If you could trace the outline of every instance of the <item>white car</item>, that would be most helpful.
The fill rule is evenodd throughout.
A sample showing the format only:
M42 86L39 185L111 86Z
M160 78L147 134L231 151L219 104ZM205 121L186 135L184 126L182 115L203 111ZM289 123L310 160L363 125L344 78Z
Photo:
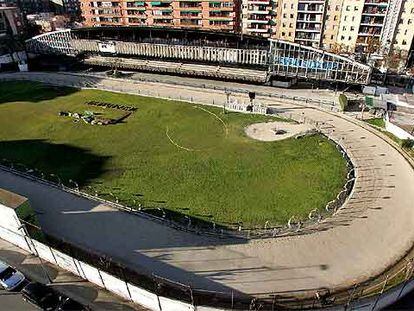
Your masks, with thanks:
M1 261L0 262L0 284L5 290L10 291L14 289L18 286L25 280L25 276L23 274L12 267Z

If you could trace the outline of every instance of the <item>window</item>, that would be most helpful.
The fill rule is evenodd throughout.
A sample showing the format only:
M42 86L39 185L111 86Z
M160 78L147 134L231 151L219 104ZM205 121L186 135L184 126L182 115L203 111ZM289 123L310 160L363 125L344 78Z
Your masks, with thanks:
M334 35L331 35L331 40L333 40L334 39Z
M282 36L284 37L285 36L285 32L282 32Z
M344 19L344 21L347 21L347 16L345 16Z
M352 21L355 21L355 16L353 16L352 19Z
M354 9L354 11L358 11L358 6L355 6Z
M343 36L341 36L341 40L345 40L345 37Z
M338 16L334 16L334 19L332 20L336 21Z
M407 44L406 40L403 40L402 43L402 45L407 45Z
M350 29L352 31L356 30L355 29L354 26L351 26Z
M292 18L294 18L294 14L290 14L290 18L294 19Z
M343 31L346 31L346 26L343 26Z
M412 24L412 20L410 18L408 21L408 25Z
M350 6L348 6L350 5L346 6L346 11L350 11Z
M351 41L352 37L350 35L348 38L348 41Z

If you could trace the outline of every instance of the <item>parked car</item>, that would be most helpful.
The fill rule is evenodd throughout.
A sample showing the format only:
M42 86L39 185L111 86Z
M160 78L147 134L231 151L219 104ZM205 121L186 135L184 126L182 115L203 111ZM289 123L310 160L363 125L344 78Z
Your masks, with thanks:
M36 282L32 282L22 289L22 293L23 299L32 304L44 310L49 311L87 311L88 309L76 301L66 296L59 292L51 286L46 285Z
M25 280L25 276L14 268L1 261L0 262L0 284L5 290L10 291L15 289Z

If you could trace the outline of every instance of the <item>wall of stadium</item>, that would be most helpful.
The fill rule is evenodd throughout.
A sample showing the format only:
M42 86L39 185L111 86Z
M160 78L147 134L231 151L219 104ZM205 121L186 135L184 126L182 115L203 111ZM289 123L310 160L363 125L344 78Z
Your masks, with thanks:
M172 45L164 44L139 43L116 41L105 42L104 44L97 40L71 39L71 46L80 53L84 52L109 53L113 49L116 54L163 58L170 59L176 59L202 61L209 62L219 62L240 64L253 65L266 65L267 61L268 51L256 49L244 49L224 48L201 46Z

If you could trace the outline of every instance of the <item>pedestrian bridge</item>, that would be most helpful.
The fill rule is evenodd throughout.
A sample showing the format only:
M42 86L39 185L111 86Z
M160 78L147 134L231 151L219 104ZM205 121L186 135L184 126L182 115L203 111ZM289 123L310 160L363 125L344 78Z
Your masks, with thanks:
M371 74L371 67L348 58L321 50L285 41L209 31L158 28L148 27L95 27L51 32L34 37L26 41L27 51L36 54L51 54L75 56L81 59L85 64L158 72L164 72L189 75L266 83L277 78L293 78L365 85L370 82Z

